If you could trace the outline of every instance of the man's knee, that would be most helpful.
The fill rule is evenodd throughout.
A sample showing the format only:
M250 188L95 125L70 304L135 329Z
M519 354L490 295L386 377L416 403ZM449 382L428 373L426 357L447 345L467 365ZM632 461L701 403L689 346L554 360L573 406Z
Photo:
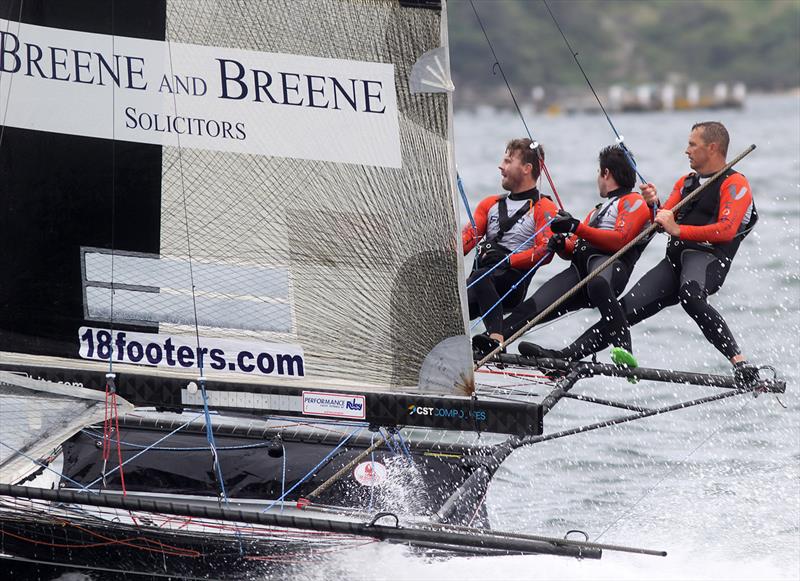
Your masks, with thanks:
M699 306L706 302L707 294L697 281L691 280L681 285L678 295L679 300L684 309L688 311L694 310Z
M597 276L587 283L587 294L594 300L598 299L607 300L616 298L612 288L610 282L601 276Z

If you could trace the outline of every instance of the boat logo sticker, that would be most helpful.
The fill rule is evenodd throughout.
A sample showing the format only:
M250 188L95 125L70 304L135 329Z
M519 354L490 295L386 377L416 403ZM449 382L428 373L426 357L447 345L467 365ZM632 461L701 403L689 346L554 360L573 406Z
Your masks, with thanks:
M299 345L269 343L258 341L245 341L230 339L204 338L199 346L195 337L173 334L154 334L81 326L79 330L79 356L84 359L107 361L111 358L115 362L180 369L203 369L226 373L242 373L255 376L278 376L286 378L301 378L305 376L305 362L303 350Z
M312 415L330 417L341 417L353 419L365 419L366 415L366 411L365 396L346 394L303 391L302 413L305 415Z
M368 461L360 463L354 470L353 475L359 484L370 487L375 486L379 486L387 480L388 476L388 470L386 466L379 462Z

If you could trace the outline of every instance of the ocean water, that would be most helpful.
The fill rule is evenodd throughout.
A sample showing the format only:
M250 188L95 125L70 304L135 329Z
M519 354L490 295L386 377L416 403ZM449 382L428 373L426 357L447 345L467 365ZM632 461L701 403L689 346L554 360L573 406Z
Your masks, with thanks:
M751 96L744 110L707 111L614 115L613 121L636 157L641 173L667 196L675 180L689 170L684 151L691 124L705 120L721 120L731 132L729 160L754 142L758 147L736 167L749 178L761 218L757 228L742 244L723 289L710 299L724 316L746 355L755 363L774 366L787 383L786 395L734 398L602 430L543 443L515 452L501 467L486 498L493 525L496 529L561 536L569 529L585 530L591 540L668 551L666 558L606 552L600 561L538 556L468 557L433 562L397 546L377 544L329 557L323 562L301 566L294 572L302 579L476 580L481 579L742 579L800 579L800 329L800 94L776 96ZM545 145L547 166L566 208L581 219L599 200L596 189L597 153L615 137L602 115L550 116L527 114L526 119L534 138ZM483 197L499 191L498 163L508 139L526 135L517 113L485 110L455 115L456 156L472 207ZM706 341L690 317L677 305L632 328L634 348L642 366L730 374L730 364ZM653 406L712 394L714 389L594 379L574 391ZM546 432L620 415L618 411L571 400L561 402L545 421ZM547 346L565 345L598 318L597 311L583 311L531 332L529 339ZM632 283L663 257L666 238L660 234L647 248L632 277ZM564 267L553 263L534 276L533 288Z

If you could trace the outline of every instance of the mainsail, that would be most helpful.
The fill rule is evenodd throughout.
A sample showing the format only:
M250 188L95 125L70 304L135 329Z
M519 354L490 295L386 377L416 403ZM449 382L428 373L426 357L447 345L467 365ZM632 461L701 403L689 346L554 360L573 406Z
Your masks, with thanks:
M0 149L0 186L3 192L0 269L7 276L0 288L0 349L6 362L21 354L129 364L144 365L197 377L200 359L207 378L329 389L418 390L443 394L472 383L471 354L466 336L463 270L459 249L444 8L433 2L298 0L241 3L227 0L176 0L113 2L1 2L0 110L4 118Z

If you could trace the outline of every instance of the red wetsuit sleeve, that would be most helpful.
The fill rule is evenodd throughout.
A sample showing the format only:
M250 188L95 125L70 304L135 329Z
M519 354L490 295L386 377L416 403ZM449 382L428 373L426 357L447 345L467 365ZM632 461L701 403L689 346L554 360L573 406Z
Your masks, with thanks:
M562 251L558 252L559 257L565 260L570 260L574 250L577 238L574 234L573 234L566 237L564 247Z
M676 182L670 195L665 204L660 209L671 209L681 201L681 193L686 179L688 175L682 177Z
M714 244L721 244L729 242L734 238L748 209L752 202L752 194L748 181L742 174L734 173L724 180L720 187L720 196L718 222L702 226L680 225L679 239L687 241L700 242L708 242Z
M498 196L489 196L480 202L476 208L474 214L475 223L476 225L474 230L471 223L465 225L462 231L462 238L463 254L465 255L475 247L478 241L485 236L488 222L488 212L497 202L501 198Z
M512 268L526 270L531 268L535 265L544 257L547 252L547 244L552 234L550 227L545 225L558 211L556 206L548 197L541 197L536 203L532 210L536 219L534 225L535 231L543 230L534 237L534 245L527 250L517 253L511 255L510 262ZM543 264L549 263L553 256L550 256Z
M610 230L592 227L588 225L589 218L579 225L576 231L576 235L585 240L595 247L607 253L615 253L638 235L649 219L650 212L644 198L638 193L634 192L621 197L617 202L617 214L614 229Z

